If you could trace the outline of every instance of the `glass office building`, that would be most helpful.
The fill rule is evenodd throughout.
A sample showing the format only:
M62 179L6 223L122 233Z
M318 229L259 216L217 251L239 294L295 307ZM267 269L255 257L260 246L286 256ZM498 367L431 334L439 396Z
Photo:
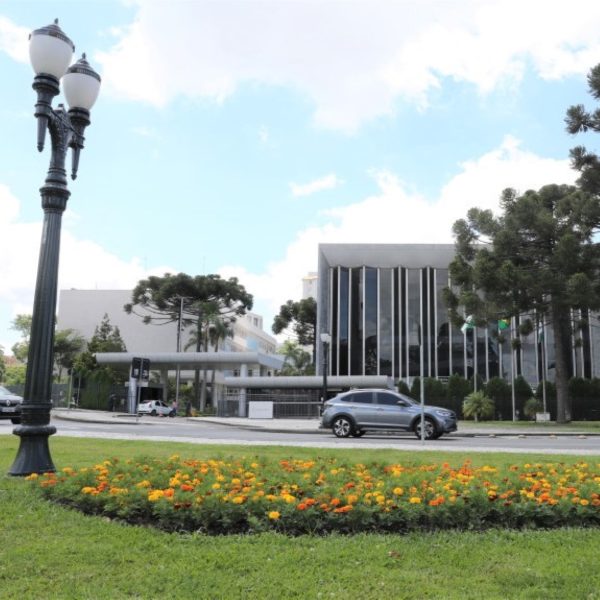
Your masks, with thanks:
M513 353L510 341L520 323L515 318L503 334L504 341L500 343L492 328L473 328L464 332L450 324L442 292L450 284L448 267L454 255L454 245L406 244L321 244L319 248L317 330L332 335L327 370L331 375L386 375L409 382L423 371L425 377L446 378L455 373L470 379L476 373L485 380L500 375L510 380L512 375L522 375L533 385L537 385L544 371L549 380L553 380L552 330L541 325L530 336L521 336L521 348ZM587 377L598 376L594 348L600 348L600 329L589 324L582 332L580 345L573 344L571 374ZM318 343L317 363L322 374L323 347ZM586 315L573 315L574 321Z

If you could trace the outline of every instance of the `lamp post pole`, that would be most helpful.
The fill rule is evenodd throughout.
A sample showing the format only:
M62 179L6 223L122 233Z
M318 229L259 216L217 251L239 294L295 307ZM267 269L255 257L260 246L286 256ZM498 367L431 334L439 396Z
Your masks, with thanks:
M322 406L327 400L328 386L327 382L328 362L328 357L329 345L331 342L331 334L324 332L320 334L321 341L323 345L323 375L322 398Z
M37 145L39 151L43 150L47 129L50 134L52 148L49 168L45 182L40 191L44 216L34 300L24 396L21 411L21 424L12 431L21 438L17 455L9 471L12 476L55 471L47 439L57 431L50 423L54 333L57 294L60 241L62 216L70 194L68 190L65 165L68 147L72 149L72 179L76 177L80 152L84 142L83 132L90 122L89 111L96 99L100 84L100 78L83 57L68 69L74 50L73 42L60 30L57 19L54 24L34 31L30 36L30 58L36 74L32 88L38 93L34 112L38 122ZM60 78L70 108L67 112L61 103L56 110L52 108L52 100L60 91Z

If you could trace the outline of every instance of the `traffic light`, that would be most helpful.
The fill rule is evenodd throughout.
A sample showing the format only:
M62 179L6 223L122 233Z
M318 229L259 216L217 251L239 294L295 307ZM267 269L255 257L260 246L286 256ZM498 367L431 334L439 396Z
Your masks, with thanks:
M131 372L130 377L139 381L142 368L142 359L138 357L134 357L132 360L131 367Z
M141 378L140 376L141 381L145 381L146 383L149 379L150 365L150 360L148 359L143 358L142 360L141 358Z
M146 358L134 357L131 364L131 371L130 376L138 381L142 381L146 382L149 380L150 366L150 360Z

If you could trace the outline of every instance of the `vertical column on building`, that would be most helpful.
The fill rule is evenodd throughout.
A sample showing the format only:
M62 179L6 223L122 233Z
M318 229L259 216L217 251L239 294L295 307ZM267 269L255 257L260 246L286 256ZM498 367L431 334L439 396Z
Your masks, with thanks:
M239 417L247 417L247 391L245 387L244 388L240 388L239 397L238 413ZM244 378L248 377L248 365L244 363L240 365L240 377Z
M160 381L162 385L163 383L162 396L162 401L166 403L167 401L168 403L168 370L166 369L161 369L160 372Z

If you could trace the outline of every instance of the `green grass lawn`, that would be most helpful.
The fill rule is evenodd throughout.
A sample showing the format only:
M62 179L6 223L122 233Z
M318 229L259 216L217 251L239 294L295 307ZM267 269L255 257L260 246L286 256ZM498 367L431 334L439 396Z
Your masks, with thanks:
M515 598L600 599L600 571L597 566L600 549L600 530L506 531L396 535L369 535L290 538L275 534L212 537L163 533L149 528L128 526L99 517L90 517L43 501L26 480L5 476L16 453L18 438L0 435L0 598L74 598L146 598L277 599L296 598L393 599L412 598L474 599ZM175 453L196 458L258 455L277 457L343 456L346 460L360 462L368 460L426 462L445 460L455 465L470 457L474 463L503 465L540 461L576 462L577 458L505 454L410 453L391 450L337 450L273 447L228 446L217 447L171 443L84 439L53 437L50 444L56 467L92 465L107 457L168 456Z

